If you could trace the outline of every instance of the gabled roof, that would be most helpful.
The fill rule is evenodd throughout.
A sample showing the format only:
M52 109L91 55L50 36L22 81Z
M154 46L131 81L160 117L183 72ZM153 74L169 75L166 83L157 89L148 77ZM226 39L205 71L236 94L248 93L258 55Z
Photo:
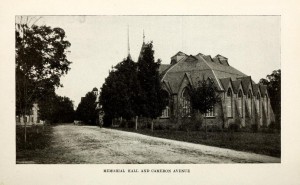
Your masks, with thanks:
M259 88L259 84L253 84L252 89L253 87L253 95L256 96L257 92L258 94Z
M218 57L224 60L228 58L218 55L213 60L210 55L205 55L201 53L197 54L196 56L190 55L189 56L181 52L176 53L186 55L180 60L176 63L168 67L163 65L159 72L164 73L162 76L162 80L168 81L174 93L179 93L180 84L186 72L189 76L191 81L195 83L203 79L211 78L216 85L218 90L222 91L228 87L226 80L220 80L223 79L229 78L233 81L240 77L245 77L245 74L230 66L221 62Z
M244 77L239 77L236 79L240 79L242 81L242 85L244 93L244 94L248 94L249 88L248 88L250 84L252 87L252 83L251 76L246 76Z
M261 92L261 96L264 96L267 92L267 86L265 85L259 84L260 90Z
M162 82L164 83L167 89L166 90L171 94L173 94L173 91L168 81L163 80Z
M178 52L174 55L170 58L172 58L172 57L180 55L181 56L188 56L186 54L180 51Z
M227 59L225 60L229 59L219 54L215 56L220 59Z
M234 80L236 81L232 81L233 86L233 90L235 94L238 93L238 92L240 85L242 82L241 80Z
M168 64L160 64L159 68L159 72L160 74L164 72L166 70L172 65Z
M219 79L223 87L224 91L227 91L228 88L230 83L232 82L230 77L226 78Z

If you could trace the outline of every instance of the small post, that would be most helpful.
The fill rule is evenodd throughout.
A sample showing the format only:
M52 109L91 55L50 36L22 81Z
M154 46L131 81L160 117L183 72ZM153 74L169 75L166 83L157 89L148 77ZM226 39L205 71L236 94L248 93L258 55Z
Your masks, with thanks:
M25 149L26 149L27 135L27 129L26 131L27 127L26 129L27 125L26 121L27 123L27 119L24 123L25 123L24 127L25 125L24 132L25 132L24 135Z
M152 120L151 118L151 130L153 133L154 127L153 118Z
M135 119L135 130L138 130L138 116L136 116Z

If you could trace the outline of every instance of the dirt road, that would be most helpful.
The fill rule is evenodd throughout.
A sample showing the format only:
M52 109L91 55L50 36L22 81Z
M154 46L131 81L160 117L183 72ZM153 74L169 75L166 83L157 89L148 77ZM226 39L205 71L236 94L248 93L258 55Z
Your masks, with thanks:
M62 125L53 127L53 140L50 148L38 155L39 157L33 160L33 163L62 163L107 164L124 164L141 163L145 164L178 163L252 163L258 163L262 162L269 163L280 162L281 159L262 155L219 148L196 144L157 138L133 133L90 126Z

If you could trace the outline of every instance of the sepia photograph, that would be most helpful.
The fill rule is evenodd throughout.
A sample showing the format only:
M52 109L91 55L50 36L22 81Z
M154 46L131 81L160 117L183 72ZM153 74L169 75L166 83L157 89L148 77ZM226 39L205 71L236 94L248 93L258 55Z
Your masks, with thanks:
M155 16L117 16L83 15L79 16L37 15L15 15L15 70L16 164L196 164L225 163L281 163L281 16Z

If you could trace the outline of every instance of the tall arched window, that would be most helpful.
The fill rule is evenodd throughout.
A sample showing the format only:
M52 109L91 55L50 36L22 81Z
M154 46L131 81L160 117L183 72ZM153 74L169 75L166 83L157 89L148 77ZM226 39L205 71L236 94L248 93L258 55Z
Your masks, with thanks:
M233 116L232 113L232 91L230 87L227 92L226 99L227 116L227 117L231 117Z
M260 101L261 97L259 93L257 95L256 108L257 106L257 112L260 113Z
M162 114L161 118L169 118L170 116L170 112L169 101L167 105L165 108L162 112ZM166 97L168 97L168 101L169 99L169 93L167 91L163 90L163 94L164 92L163 96Z
M268 109L268 97L266 93L265 96L265 105L267 115L269 110Z
M248 104L249 116L251 116L252 112L252 91L250 90L249 89L247 98Z
M183 114L181 115L185 116L190 114L191 110L190 95L187 88L185 88L182 93L182 106L183 110L182 112Z
M240 115L240 117L243 117L243 94L241 90L239 90L238 95L238 108Z

